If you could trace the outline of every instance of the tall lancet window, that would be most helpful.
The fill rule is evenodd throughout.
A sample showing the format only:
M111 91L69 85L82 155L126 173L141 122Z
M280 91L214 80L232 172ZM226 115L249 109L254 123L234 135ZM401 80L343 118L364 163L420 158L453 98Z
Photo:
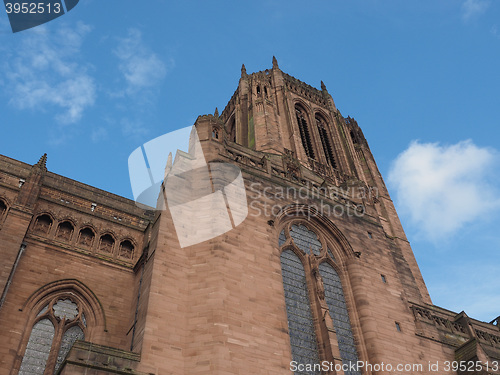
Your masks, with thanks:
M56 374L64 361L71 348L76 340L84 340L87 325L85 315L79 302L75 301L70 296L56 296L45 305L35 318L25 350L18 374L21 375L47 375Z
M358 357L349 317L342 286L340 279L336 271L330 264L324 262L319 265L319 272L323 281L325 293L325 297L336 332L338 344L342 362L348 366L352 362L357 364ZM346 374L359 375L360 371L351 371Z
M314 159L315 155L311 138L310 132L306 118L306 113L301 107L297 106L295 108L297 121L301 138L302 144L304 148L306 154L309 158Z
M326 122L320 117L316 115L316 122L322 145L325 156L328 164L333 168L338 168L335 160L334 153L331 141L326 128Z
M297 364L313 366L320 363L318 352L317 341L311 310L308 293L304 268L298 256L291 250L284 250L281 255L281 262L283 282L284 288L292 357ZM311 372L314 374L320 374L320 372ZM304 372L296 372L296 374L301 374Z
M313 366L334 356L333 352L321 354L317 348L328 348L330 344L326 335L331 335L324 317L330 315L333 325L342 362L349 370L344 373L350 375L361 375L361 371L352 371L349 364L358 362L358 355L340 277L332 264L336 264L336 259L324 237L320 236L309 223L293 221L282 230L279 237L279 245L282 251L281 256L281 264L284 290L292 357L295 364L295 374L321 374L321 365ZM308 290L308 285L313 288Z
M228 125L227 130L230 142L236 142L236 126L235 117L233 116L229 122Z

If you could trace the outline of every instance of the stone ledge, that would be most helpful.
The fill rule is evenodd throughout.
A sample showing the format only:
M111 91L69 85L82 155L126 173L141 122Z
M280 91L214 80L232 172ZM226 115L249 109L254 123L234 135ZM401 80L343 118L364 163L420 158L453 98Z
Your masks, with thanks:
M148 373L140 372L135 370L140 361L140 354L122 350L116 348L104 346L82 341L76 341L57 375L82 374L87 373L87 369L92 369L97 374L145 375L153 375Z

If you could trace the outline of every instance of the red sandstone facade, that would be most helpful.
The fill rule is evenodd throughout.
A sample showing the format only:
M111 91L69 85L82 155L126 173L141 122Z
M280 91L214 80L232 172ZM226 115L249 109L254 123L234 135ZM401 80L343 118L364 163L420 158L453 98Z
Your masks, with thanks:
M290 364L303 346L301 329L292 325L295 293L301 294L309 312L309 341L319 361L341 365L345 350L343 334L352 335L351 349L358 359L375 367L358 369L361 374L500 374L493 364L500 361L500 325L481 322L433 305L395 209L367 143L355 120L342 117L323 83L320 91L282 72L274 58L272 69L247 75L244 66L238 88L221 114L200 116L195 124L207 161L231 163L240 167L245 181L250 213L242 224L219 237L181 249L169 211L144 210L136 206L134 202L47 171L45 155L34 166L0 156L0 338L0 375L31 374L176 374L291 374ZM338 326L327 278L323 272L329 266L337 276L342 289L349 330ZM291 293L286 281L288 256L305 282ZM481 361L473 369L446 369L446 361L470 361ZM298 239L298 227L308 238L305 248ZM335 374L351 373L337 368L316 373ZM200 207L199 215L210 214L207 207ZM416 366L412 368L396 369L398 364Z

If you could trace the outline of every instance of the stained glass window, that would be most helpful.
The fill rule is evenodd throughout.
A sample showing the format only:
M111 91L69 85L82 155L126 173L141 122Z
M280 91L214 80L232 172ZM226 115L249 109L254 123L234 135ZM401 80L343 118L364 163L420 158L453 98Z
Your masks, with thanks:
M279 246L282 246L286 241L285 231L283 230L282 230L279 237Z
M329 255L334 262L336 262L335 256L333 254L330 248L327 248L328 255Z
M358 362L358 355L343 291L339 275L331 265L324 261L317 266L325 257L337 262L332 251L314 231L299 223L289 225L289 235L293 240L296 251L288 249L283 251L281 255L281 264L292 356L293 361L303 365L320 363L318 345L323 345L318 340L314 323L315 310L311 309L311 302L307 286L307 280L319 285L310 296L315 295L319 301L324 300L321 291L324 287L324 298L334 325L338 342L342 362L347 365ZM281 248L287 240L287 236L284 228L280 233L278 241ZM301 258L311 263L311 274L306 273ZM345 375L361 375L361 371L346 371ZM303 251L303 256L297 256L297 251ZM326 247L326 255L322 255L322 250ZM310 374L307 372L296 372L296 374ZM318 268L321 278L315 273ZM321 322L321 317L315 317Z
M20 375L42 375L46 372L51 373L56 373L76 340L82 340L85 338L83 329L87 328L83 312L80 314L81 307L69 297L54 297L50 302L41 309L36 318L41 319L34 324L30 334L19 372Z
M84 334L82 330L79 326L73 326L67 330L64 334L62 338L61 345L59 351L55 368L54 374L56 374L59 368L76 340L84 340Z
M281 263L286 306L292 355L293 360L300 364L320 364L319 360L315 330L311 313L304 268L300 260L294 252L290 250L285 250L281 256ZM294 374L320 374L320 372L297 372Z
M312 249L313 255L320 256L321 243L318 239L317 235L312 231L308 230L304 225L292 225L290 231L290 235L294 241L295 245L301 250L310 255Z
M66 300L58 300L56 304L54 304L53 308L55 316L61 319L64 318L67 320L73 320L78 314L78 307L75 303L68 299L64 299Z
M44 319L37 322L33 327L21 365L19 372L19 375L43 375L50 352L55 332L54 326L49 319Z
M334 268L329 263L320 263L319 270L322 277L325 290L325 297L336 332L340 353L343 363L348 365L351 362L358 362L358 356L351 327L347 308L340 279ZM347 371L345 375L361 375L360 371Z

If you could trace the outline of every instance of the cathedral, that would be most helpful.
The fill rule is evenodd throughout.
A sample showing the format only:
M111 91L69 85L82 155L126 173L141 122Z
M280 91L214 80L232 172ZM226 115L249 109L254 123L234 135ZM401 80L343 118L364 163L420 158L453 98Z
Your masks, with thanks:
M243 65L238 86L223 111L198 117L193 127L200 150L190 147L179 157L169 158L164 181L160 183L156 209L48 171L46 154L32 165L0 155L0 375L98 374L165 375L402 374L500 374L500 324L498 320L488 323L433 305L417 263L363 132L353 118L342 116L323 81L319 90L281 71L274 57L271 69L249 74ZM221 199L223 210L201 198L194 204L183 195L178 205L171 204L170 195L179 192L168 188L168 178L183 160L193 160L195 152L202 153L212 172L218 164L235 167L246 204L238 210L232 202L238 198L223 179L211 174L212 188L208 194ZM175 177L184 184L180 190L196 190L203 182L179 172ZM211 231L204 230L210 222Z

